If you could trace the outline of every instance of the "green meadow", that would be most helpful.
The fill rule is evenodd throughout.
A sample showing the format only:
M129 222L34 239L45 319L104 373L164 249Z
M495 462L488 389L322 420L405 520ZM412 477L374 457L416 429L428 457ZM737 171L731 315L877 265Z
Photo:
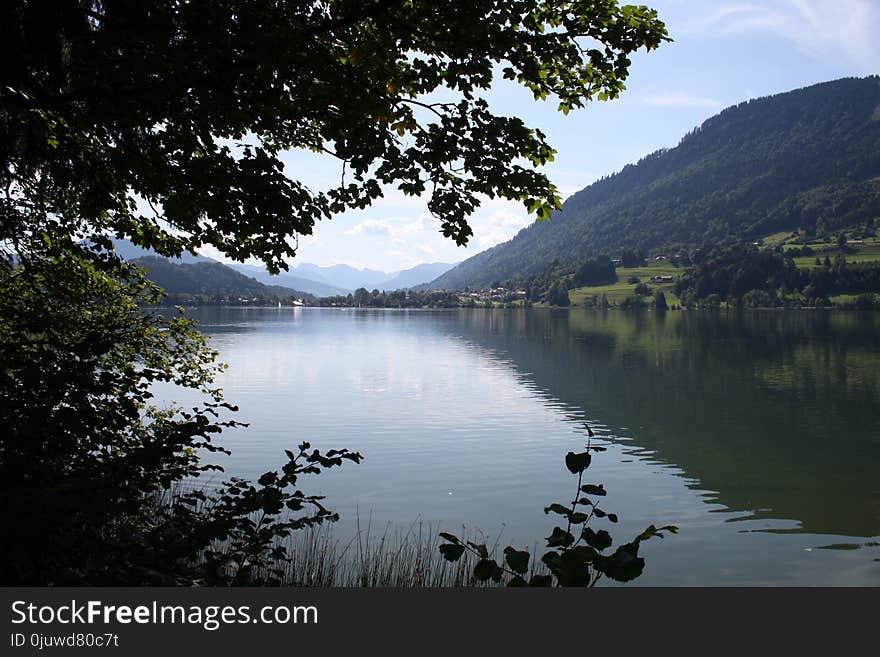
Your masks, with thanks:
M617 268L618 281L614 284L598 286L576 288L569 291L570 303L575 306L582 305L587 298L594 296L600 297L605 294L610 304L618 305L629 297L635 296L635 288L637 284L628 282L631 277L639 278L639 282L647 284L652 294L657 290L663 291L666 297L668 305L679 304L680 300L674 293L675 281L664 283L655 283L650 280L655 276L672 276L675 280L683 273L684 268L675 266L667 262L659 262L640 267L624 268ZM651 301L652 295L646 298Z
M808 244L815 252L813 256L795 257L794 262L800 268L811 268L816 266L815 261L816 257L823 261L827 255L833 262L837 255L843 255L848 263L875 262L880 262L880 239L876 238L864 239L864 245L847 246L845 250L840 249L837 245L823 242ZM792 249L797 245L791 245Z

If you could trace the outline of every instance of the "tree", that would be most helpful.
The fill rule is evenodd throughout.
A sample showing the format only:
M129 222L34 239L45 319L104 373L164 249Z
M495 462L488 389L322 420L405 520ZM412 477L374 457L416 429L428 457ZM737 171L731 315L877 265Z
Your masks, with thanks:
M187 324L170 324L138 310L137 300L156 298L157 291L112 252L109 234L169 256L210 244L234 259L259 258L274 272L296 254L298 236L311 234L316 221L350 209L366 207L391 185L408 195L425 195L444 235L464 245L472 233L466 220L484 196L519 200L541 221L561 204L556 188L536 168L554 157L544 135L517 118L494 114L484 97L496 73L529 89L537 100L555 99L561 112L620 95L635 50L655 48L668 37L654 10L603 0L568 2L479 0L457 5L397 0L321 0L300 2L63 0L11 0L0 28L0 285L0 343L4 366L0 389L0 436L0 494L9 524L22 527L0 556L3 583L275 583L285 553L277 541L296 528L334 518L318 499L298 490L298 478L361 456L341 449L322 454L301 445L278 472L268 472L255 483L232 480L215 495L192 493L162 502L176 484L207 467L198 456L218 447L209 439L230 422L219 417L228 408L212 387L213 356ZM316 191L285 173L281 156L290 149L308 149L340 161L340 183ZM149 384L158 380L205 390L208 401L195 409L152 408Z
M654 294L655 310L660 311L664 311L668 310L668 303L664 293L662 290L656 290Z
M570 300L567 288L565 284L562 280L557 280L552 286L547 296L547 303L554 306L566 307L570 305Z
M622 266L625 268L630 268L642 266L645 264L646 257L644 253L641 249L636 250L632 249L624 249L621 253Z
M574 283L579 286L597 286L609 284L617 282L617 276L615 267L609 256L601 256L597 258L585 261L576 272L574 278Z
M235 478L212 494L198 488L174 492L178 485L216 467L203 458L224 449L212 440L222 429L239 423L221 417L234 409L211 382L219 367L204 337L182 316L168 321L140 310L137 301L155 301L161 290L145 280L143 271L120 263L111 254L67 243L46 242L38 253L35 246L16 264L0 258L0 419L0 490L6 535L0 545L0 582L4 585L172 585L280 582L288 554L277 541L294 529L336 519L317 497L303 494L298 478L361 456L343 449L322 454L305 445L289 453L281 473L268 472L254 484ZM203 391L207 400L194 408L160 407L151 400L156 381Z
M0 240L52 224L68 235L108 231L168 256L209 244L233 258L260 257L275 271L296 253L296 236L311 234L316 221L348 209L368 206L389 184L410 195L424 194L445 235L464 245L473 231L466 221L484 196L519 200L542 221L561 205L557 189L535 167L551 160L554 152L541 131L526 126L520 118L494 115L483 95L497 74L524 86L539 100L554 99L563 113L594 99L613 99L623 90L633 51L655 48L668 37L654 9L619 5L617 0L478 0L462 4L393 0L319 0L308 2L253 3L219 0L208 5L172 0L138 3L109 0L13 0L0 27L3 66L0 88L0 134L4 203ZM339 184L321 192L285 175L281 155L288 149L306 149L338 158L342 172Z

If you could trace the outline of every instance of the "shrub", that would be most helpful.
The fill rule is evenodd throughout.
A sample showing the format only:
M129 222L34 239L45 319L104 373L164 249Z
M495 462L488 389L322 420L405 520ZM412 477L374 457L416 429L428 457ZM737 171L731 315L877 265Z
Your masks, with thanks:
M0 415L0 497L3 501L6 536L0 547L0 583L7 585L170 585L264 583L274 581L287 556L278 543L293 530L336 519L318 497L305 495L298 487L300 478L340 464L346 459L359 462L361 455L343 450L322 454L303 443L279 471L264 474L256 484L233 478L215 492L198 490L170 495L172 491L218 465L204 464L202 457L226 451L212 440L223 428L241 424L224 417L236 410L213 384L217 355L183 315L170 320L140 310L138 302L157 302L160 290L145 280L143 271L122 262L109 252L45 236L26 250L0 261ZM155 383L169 383L202 391L206 401L194 408L161 408L152 402Z
M588 440L585 451L579 453L569 452L565 458L565 464L570 473L577 476L577 485L571 503L552 503L544 509L545 514L556 514L564 519L565 528L557 525L546 539L547 550L540 559L550 574L533 574L527 582L525 578L529 571L532 558L529 552L508 546L503 549L504 558L500 564L490 553L486 545L463 540L453 534L444 532L439 535L447 542L438 547L441 553L449 562L456 562L469 552L476 560L473 572L476 581L483 582L505 583L509 587L594 586L603 576L619 582L627 582L640 576L645 566L645 559L639 555L640 543L655 537L663 538L664 532L677 533L677 526L670 525L658 528L652 525L628 543L620 544L613 552L605 553L614 544L610 533L604 529L596 531L588 525L598 518L617 524L618 516L600 507L599 498L608 495L602 484L583 484L583 475L592 462L592 452L604 451L604 447L595 446ZM593 432L587 427L588 437L593 438Z

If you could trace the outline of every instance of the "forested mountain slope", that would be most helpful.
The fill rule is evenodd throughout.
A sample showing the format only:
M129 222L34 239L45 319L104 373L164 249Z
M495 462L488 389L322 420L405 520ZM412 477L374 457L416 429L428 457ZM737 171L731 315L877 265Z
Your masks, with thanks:
M160 286L171 295L235 296L258 297L290 297L313 298L304 292L280 286L265 285L221 263L209 260L192 263L177 263L163 257L149 256L136 259L132 261L146 270L149 279Z
M848 78L739 104L721 112L684 137L676 148L660 150L571 196L548 223L529 225L511 240L468 259L430 284L432 289L458 289L538 273L552 260L575 263L600 254L616 255L622 248L641 248L648 251L750 240L782 230L803 231L809 235L831 234L845 227L880 219L880 77Z

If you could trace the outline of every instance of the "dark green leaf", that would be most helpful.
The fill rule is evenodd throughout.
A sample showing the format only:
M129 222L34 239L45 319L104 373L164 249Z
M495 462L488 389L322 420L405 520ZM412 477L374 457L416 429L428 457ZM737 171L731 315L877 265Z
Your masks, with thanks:
M553 503L544 509L545 515L551 512L568 517L571 513L570 509L562 505L557 503Z
M478 581L483 582L492 579L495 581L500 581L502 572L497 564L494 560L485 559L481 559L476 565L474 569L474 576Z
M603 496L607 495L607 491L605 489L603 485L589 484L582 486L580 490L584 493L593 495L598 496Z
M579 474L589 467L591 460L589 452L578 453L568 452L565 458L565 463L570 472L574 474Z
M475 550L482 559L488 559L488 550L485 544L478 544L471 542L466 543Z
M465 547L461 545L449 544L444 544L439 547L439 550L443 556L447 561L454 562L458 561L464 553Z
M595 532L590 528L588 527L583 529L582 536L587 543L587 544L600 551L609 547L612 543L612 538L608 532L604 530Z
M574 537L569 532L558 527L555 527L550 537L547 538L547 547L569 547L574 541Z
M509 546L504 549L505 560L512 570L518 573L525 573L528 569L528 565L530 558L530 553L526 551L518 551Z
M594 567L612 580L622 582L631 581L642 574L645 564L644 559L638 556L638 543L633 543L620 546L612 555L606 557L601 555L594 560Z

